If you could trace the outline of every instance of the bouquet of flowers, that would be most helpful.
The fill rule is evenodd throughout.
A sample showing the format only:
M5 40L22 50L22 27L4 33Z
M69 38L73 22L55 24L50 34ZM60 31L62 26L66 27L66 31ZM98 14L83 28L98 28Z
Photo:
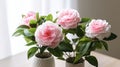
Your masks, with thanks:
M31 47L28 51L28 58L30 58L36 54L42 55L46 51L57 57L59 59L64 60L70 63L76 64L79 63L83 63L85 59L86 60L91 64L97 67L98 67L98 63L96 58L95 57L91 55L91 52L96 50L97 49L104 49L108 51L108 45L106 41L110 41L116 38L117 37L115 34L111 32L111 25L105 20L97 19L85 18L81 18L77 10L73 9L66 9L57 13L57 16L54 20L52 14L44 15L45 16L40 16L39 13L31 12L30 12L26 15L22 15L23 19L23 24L18 27L16 31L13 35L16 36L23 35L27 43L26 46L31 46ZM69 40L68 34L71 34L77 37L70 39ZM45 57L45 56L46 55L42 56Z

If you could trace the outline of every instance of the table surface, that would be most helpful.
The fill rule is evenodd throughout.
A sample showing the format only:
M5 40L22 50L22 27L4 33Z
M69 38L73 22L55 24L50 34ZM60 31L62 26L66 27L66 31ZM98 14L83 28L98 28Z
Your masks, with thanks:
M32 61L33 63L32 59L28 60L26 57L26 52L24 52L19 54L18 54L14 56L13 56L0 60L0 67L32 67ZM94 52L92 52L92 55L96 56L97 60L98 58L99 67L120 67L120 60L109 56ZM56 67L65 67L65 62L57 59L55 59L55 61ZM93 66L88 63L87 64L87 60L85 63L85 67L95 67Z

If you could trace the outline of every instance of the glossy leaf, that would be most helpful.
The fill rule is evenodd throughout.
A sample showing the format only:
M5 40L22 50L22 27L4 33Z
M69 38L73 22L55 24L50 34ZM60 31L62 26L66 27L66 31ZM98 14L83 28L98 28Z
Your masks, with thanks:
M82 30L80 26L79 25L76 29L76 33L78 37L83 37L84 36L84 32Z
M108 52L108 44L104 41L100 41L101 45L103 45L106 51L107 50Z
M85 58L88 62L96 67L98 67L98 63L97 59L93 56L86 56Z
M84 36L85 37L83 37L79 40L82 42L88 42L93 40L89 38Z
M101 41L94 41L93 44L94 45L93 48L102 49L103 46L104 45L99 42Z
M91 44L91 42L82 42L84 43L79 43L77 47L75 47L79 50L78 51L82 56L87 53L88 50Z
M111 33L111 34L108 38L104 38L104 40L109 41L113 40L117 38L117 35L113 33Z
M87 42L89 43L83 44L83 47L82 47L80 52L79 50L80 54L84 55L88 50L91 44L91 42Z
M24 29L29 29L29 26L25 25L21 25L17 27L17 29L21 28Z
M26 46L31 46L36 44L36 42L34 41L32 41L28 43L27 42Z
M88 18L82 18L81 21L81 23L88 22L92 19Z
M63 56L63 52L57 47L56 48L52 49L54 48L48 48L48 51L54 55L54 56L58 57L62 57Z
M28 30L30 29L25 29L24 31L24 35L27 36L33 36L35 35Z
M30 27L35 28L36 28L37 24L37 21L35 20L30 20Z
M33 47L29 49L27 53L28 55L28 59L34 56L38 49L37 47Z
M53 19L53 18L52 14L49 14L46 18L47 21L52 21Z
M12 36L18 36L23 35L23 29L17 29L13 34Z
M32 32L33 36L36 30L36 28L30 28L29 31L31 34Z
M63 33L66 35L68 33L75 34L76 30L77 29L67 29L69 30L63 29Z
M73 63L75 64L76 63L80 60L81 57L82 59L82 55L80 53L76 53L76 55L75 59Z
M72 52L73 50L73 48L71 44L65 42L61 42L58 47L59 49L65 52Z
M25 41L28 43L32 42L33 41L29 38L24 36Z
M27 43L31 41L35 41L35 36L24 36L25 39Z
M88 51L91 44L91 42L80 42L76 47L76 51L79 53L76 53L76 57L75 58L74 63L78 62L80 58L82 58Z
M42 54L47 48L47 46L44 46L40 47L40 53Z
M38 22L35 20L30 20L30 24L36 24Z

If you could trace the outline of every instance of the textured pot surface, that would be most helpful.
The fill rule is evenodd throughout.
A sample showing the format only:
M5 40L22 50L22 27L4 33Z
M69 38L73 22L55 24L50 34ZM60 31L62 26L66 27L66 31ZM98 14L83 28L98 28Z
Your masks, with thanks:
M33 63L33 67L55 67L55 64L54 57L52 56L48 58L40 58L34 57Z
M66 67L84 67L84 63L73 64L68 62L66 62Z

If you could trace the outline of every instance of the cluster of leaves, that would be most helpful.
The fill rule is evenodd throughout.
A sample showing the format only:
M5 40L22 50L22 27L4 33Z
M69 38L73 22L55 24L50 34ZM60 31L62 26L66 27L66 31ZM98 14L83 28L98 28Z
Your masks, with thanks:
M53 19L53 16L50 14L46 16L39 16L39 13L36 13L36 20L30 20L30 22L29 26L25 25L21 25L18 27L17 28L15 32L14 31L13 36L18 36L22 35L27 43L26 46L30 46L30 48L27 53L28 53L27 57L28 55L28 59L35 55L36 53L40 53L41 54L47 49L52 53L56 55L57 55L61 54L59 52L57 54L56 50L59 51L58 50L56 47L55 49L49 48L45 46L38 46L36 40L35 42L35 38L34 34L36 30L37 27L46 21L49 21L56 22L56 19ZM24 17L24 16L25 15L21 16Z
M63 55L65 54L74 52L75 53L74 60L73 59L72 63L76 63L79 62L80 59L84 57L85 59L86 60L91 64L97 67L98 67L98 62L96 58L94 56L90 55L91 51L93 51L97 49L103 49L103 48L108 51L108 44L105 42L108 41L115 39L117 36L113 33L111 33L111 36L107 38L105 38L102 40L100 40L96 38L92 39L85 36L85 30L86 24L87 24L92 20L89 18L82 18L81 22L79 23L81 24L78 24L77 28L73 29L67 29L69 30L63 29L64 39L62 42L60 42L59 46L55 48L51 48L44 46L38 46L35 40L35 38L34 34L36 30L37 26L38 26L45 22L46 21L51 21L55 23L57 19L53 19L53 16L50 14L46 16L39 16L38 12L37 14L36 12L36 18L38 19L34 20L31 20L30 22L30 26L22 25L19 26L13 35L16 36L18 36L23 35L25 40L26 40L27 43L26 46L31 46L29 50L28 51L28 59L35 55L37 53L42 54L46 49L52 54L60 59L65 60L66 60ZM74 34L78 36L78 38L74 39L72 39L73 43L77 45L76 46L72 44L71 43L71 42L67 37L66 35L69 33ZM69 59L72 56L67 55ZM75 48L72 47L75 46Z
M67 30L63 29L64 36L64 40L60 43L58 47L62 52L62 53L61 55L64 53L64 54L67 53L73 53L71 52L75 53L74 60L71 62L75 64L79 62L80 59L84 57L85 61L86 60L91 64L97 67L98 67L98 63L97 59L93 56L92 57L91 52L96 50L97 49L106 49L104 50L108 51L108 45L106 41L110 41L116 38L117 37L114 33L110 33L112 34L107 38L102 39L104 40L100 40L96 38L92 39L93 38L89 38L85 36L85 28L86 24L88 24L91 19L89 18L82 18L82 20L78 26L77 28L73 29L71 29ZM75 39L72 39L73 43L77 45L75 45L71 44L69 38L68 40L66 36L68 33L75 34L79 37ZM61 56L59 58L60 59L65 60L67 59ZM68 55L68 58L70 58L72 57ZM75 48L72 47L75 46Z
M64 53L72 53L72 52L76 54L74 57L75 57L73 61L71 62L75 64L78 63L81 58L85 57L86 60L93 65L96 66L98 65L97 59L93 56L90 55L90 52L98 48L102 48L104 46L102 46L103 44L108 51L108 47L106 43L102 41L96 40L91 39L84 36L85 34L85 25L92 19L86 18L82 18L82 22L81 20L80 25L78 25L78 27L74 29L71 29L67 30L63 29L64 36L64 40L59 44L58 48L63 51L61 52ZM72 40L76 45L75 50L73 47L74 45L75 47L75 45L71 44L69 38L68 40L66 36L68 33L75 34L79 37L77 38ZM65 58L61 56L60 58L59 56L59 59L66 60L66 58ZM70 58L72 57L68 55L68 58ZM101 44L99 43L98 42L101 42ZM97 43L97 46L96 44Z

